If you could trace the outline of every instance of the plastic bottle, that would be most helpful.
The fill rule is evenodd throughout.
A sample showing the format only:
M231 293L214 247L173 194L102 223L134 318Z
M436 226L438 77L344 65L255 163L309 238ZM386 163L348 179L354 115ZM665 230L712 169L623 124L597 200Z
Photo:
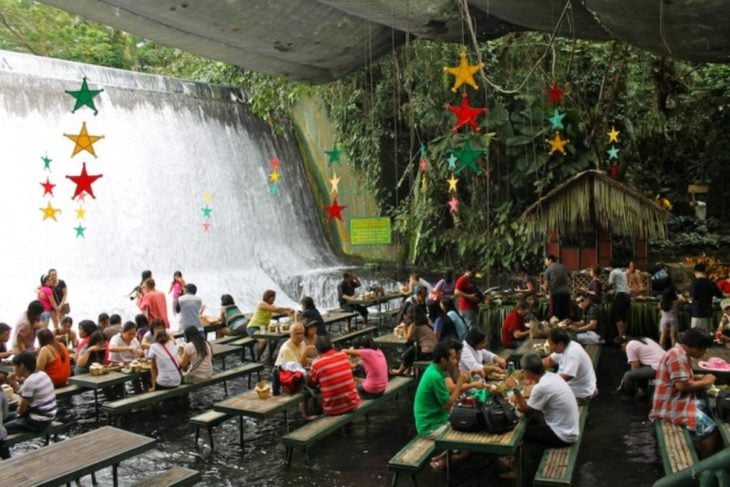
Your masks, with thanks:
M281 393L281 387L279 373L279 369L278 367L274 367L272 373L272 392L274 396L279 396Z
M513 361L509 361L508 363L508 367L507 369L508 375L512 375L513 374L515 370L515 366Z

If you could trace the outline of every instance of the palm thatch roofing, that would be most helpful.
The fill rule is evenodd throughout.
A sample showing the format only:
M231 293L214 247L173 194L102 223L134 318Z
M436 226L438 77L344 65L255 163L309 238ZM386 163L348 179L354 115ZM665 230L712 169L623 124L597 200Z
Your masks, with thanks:
M665 239L667 235L667 224L668 212L655 204L651 199L615 180L602 171L590 170L576 174L556 187L529 207L521 217L528 227L528 233L533 237L544 236L555 230L563 234L591 227L593 223L616 234L654 239Z

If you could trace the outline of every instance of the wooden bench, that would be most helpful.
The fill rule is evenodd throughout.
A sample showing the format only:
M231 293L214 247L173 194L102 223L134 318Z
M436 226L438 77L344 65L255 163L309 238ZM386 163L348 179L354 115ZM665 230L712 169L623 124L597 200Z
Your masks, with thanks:
M585 350L591 359L594 369L597 370L598 365L602 349L601 345L595 344L585 345Z
M49 427L44 430L36 432L21 432L8 435L5 441L5 446L10 447L20 443L33 440L39 438L44 438L45 442L45 445L49 445L51 436L55 436L67 428L67 425L57 421L53 421Z
M246 350L249 350L249 354L252 362L255 359L254 346L256 344L256 340L249 336L244 337L242 336L233 337L233 340L228 341L226 344L232 346L241 347L241 360L244 361L246 360ZM250 383L249 386L250 389Z
M194 485L200 481L202 475L199 471L179 466L175 466L169 469L139 483L135 484L135 487L186 487Z
M254 372L260 373L264 366L257 363L248 363L235 368L223 371L213 375L210 379L199 383L191 384L183 384L172 389L158 390L135 395L119 400L107 403L102 406L101 410L109 415L111 420L112 416L117 416L117 423L120 415L133 409L157 403L164 400L180 396L208 386L250 374Z
M717 424L718 428L723 440L724 444L726 448L730 448L730 423L723 421L715 416L714 418Z
M570 486L584 430L588 413L588 406L580 406L579 418L580 432L577 441L568 447L562 448L552 448L545 450L536 474L533 481L533 485L538 486L556 486L563 485Z
M82 392L84 390L79 386L74 384L70 384L62 387L56 388L54 390L57 399L61 399L73 396Z
M212 433L212 428L231 418L228 414L212 410L204 412L190 418L189 423L196 425L195 446L197 447L199 438L200 428L204 426L207 428L211 452L214 452L214 443Z
M699 461L689 433L684 427L676 425L660 420L656 420L655 425L658 442L661 453L664 470L666 475L671 475L687 468L691 467Z
M304 426L292 432L285 435L282 439L286 449L287 466L291 463L294 448L299 447L303 449L305 454L305 463L309 465L308 449L321 439L350 423L358 416L366 414L376 407L383 404L389 398L411 383L412 379L403 377L396 377L390 380L383 396L376 399L363 400L361 404L354 410L348 413L336 416L324 416L308 423Z
M371 334L377 330L377 327L373 326L369 326L362 329L357 330L341 335L332 338L331 341L334 344L338 344L347 342L352 340L357 337L366 335Z
M398 482L399 474L409 475L414 485L417 486L416 476L430 458L435 449L435 443L433 439L418 436L413 439L391 458L388 463L388 471L393 472L391 486L395 487Z

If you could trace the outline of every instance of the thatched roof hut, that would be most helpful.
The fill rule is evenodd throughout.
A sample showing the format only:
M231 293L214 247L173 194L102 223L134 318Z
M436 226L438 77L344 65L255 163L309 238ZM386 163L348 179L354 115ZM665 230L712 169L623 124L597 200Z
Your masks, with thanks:
M534 237L548 237L548 253L562 254L558 235L569 235L593 230L597 231L596 244L589 248L598 253L595 258L582 259L584 252L577 257L576 266L595 265L606 265L612 254L611 238L613 234L635 238L637 258L646 263L646 239L663 239L667 237L667 225L668 212L643 195L615 180L602 171L590 170L576 174L559 185L537 201L526 210L521 217L527 224L529 233ZM606 248L601 248L601 241L607 241Z

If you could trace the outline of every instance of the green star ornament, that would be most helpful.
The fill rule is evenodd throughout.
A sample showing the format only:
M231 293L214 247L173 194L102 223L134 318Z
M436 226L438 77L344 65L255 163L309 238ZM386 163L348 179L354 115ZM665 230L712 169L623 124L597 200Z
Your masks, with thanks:
M340 164L341 164L341 152L335 144L332 149L333 150L327 151L324 152L328 155L328 166L330 166L335 163Z
M460 165L456 170L457 175L461 174L467 168L471 169L475 174L480 175L481 173L477 165L477 159L487 150L478 147L473 149L471 146L471 141L467 140L461 150L453 150L452 152L460 161Z
M203 218L208 219L209 219L212 211L212 209L206 205L205 207L201 209L203 213Z
M618 158L619 149L616 146L612 145L610 149L607 151L608 157L609 155L609 160L615 159L619 159Z
M80 237L85 238L85 233L84 233L87 228L88 227L84 227L79 223L77 227L73 227L76 232L76 238Z
M44 165L44 170L49 171L50 171L50 163L53 161L46 155L40 158L43 161Z
M424 144L420 144L419 151L421 159L422 158L426 158L427 152L426 146Z
M95 106L93 98L103 91L103 89L95 90L90 90L88 86L86 78L84 76L80 90L76 91L65 90L65 92L76 99L75 105L71 113L73 113L84 106L91 108L94 112L94 116L98 114L98 111Z
M447 160L449 170L455 170L456 168L456 163L459 159L454 155L453 150L452 152Z
M564 130L564 127L562 121L565 116L566 116L566 112L560 113L558 109L556 108L553 113L552 117L548 118L552 126L552 130Z

